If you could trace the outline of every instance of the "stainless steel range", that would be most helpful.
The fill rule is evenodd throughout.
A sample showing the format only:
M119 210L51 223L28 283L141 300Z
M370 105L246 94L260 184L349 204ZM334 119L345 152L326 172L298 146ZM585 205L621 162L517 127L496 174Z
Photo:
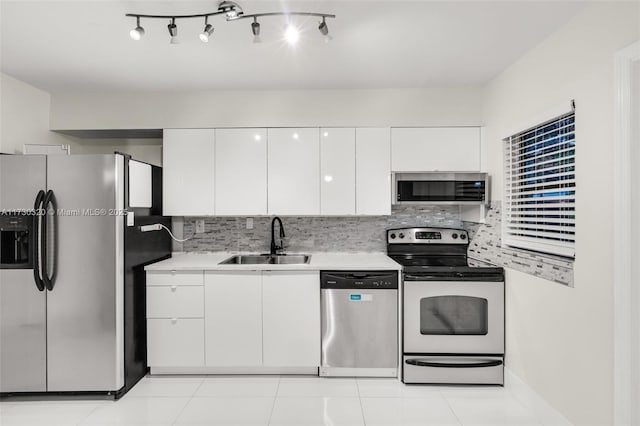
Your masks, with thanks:
M403 348L402 381L407 383L478 384L504 384L504 269L497 267L470 267L467 260L468 236L466 230L441 228L403 228L387 230L387 254L403 266Z

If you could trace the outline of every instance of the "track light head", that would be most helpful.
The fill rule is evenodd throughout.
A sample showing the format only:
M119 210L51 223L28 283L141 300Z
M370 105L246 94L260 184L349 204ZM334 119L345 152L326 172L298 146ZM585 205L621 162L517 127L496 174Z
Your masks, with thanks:
M233 20L238 18L243 14L243 10L241 6L237 3L233 1L229 0L224 0L218 4L218 12L224 12L227 20Z
M134 40L138 41L139 40L144 36L145 32L144 28L140 25L140 17L136 17L136 27L130 31L130 37Z
M295 45L298 42L299 38L299 30L291 23L287 25L284 35L285 40L291 45Z
M175 23L175 18L172 18L171 22L168 26L168 30L171 38L170 43L172 44L176 44L178 43L177 34L178 36L178 31L177 26Z
M260 33L260 23L257 22L257 18L254 17L254 21L251 25L251 28L253 36L254 36L253 41L255 43L259 43L261 42Z
M323 36L328 36L329 32L328 25L327 27L326 21L324 16L323 19L318 28L318 29Z
M199 36L200 40L205 43L207 43L214 30L213 26L212 25L208 23L208 17L205 17L205 26L203 31Z

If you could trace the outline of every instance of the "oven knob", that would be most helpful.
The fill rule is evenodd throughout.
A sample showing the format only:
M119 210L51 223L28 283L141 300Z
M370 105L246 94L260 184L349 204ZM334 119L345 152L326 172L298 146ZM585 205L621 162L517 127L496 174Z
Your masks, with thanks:
M394 233L390 234L390 238L393 239L397 238L396 237L396 235L397 234Z
M454 233L453 232L452 237L453 239L457 239L458 238L458 234Z
M465 234L461 234L460 237L463 241L464 240L466 239L466 235Z
M400 233L399 236L399 238L402 238L400 239L404 238L404 234L402 233Z

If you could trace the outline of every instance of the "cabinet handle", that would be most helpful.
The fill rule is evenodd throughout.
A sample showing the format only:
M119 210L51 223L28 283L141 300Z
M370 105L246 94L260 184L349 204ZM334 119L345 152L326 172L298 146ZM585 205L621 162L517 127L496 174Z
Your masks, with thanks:
M172 324L176 324L178 320L177 318L172 318L171 321Z
M171 287L171 291L174 292L177 290L177 286L176 285L172 285Z
M171 274L174 275L176 274L176 270L171 270Z

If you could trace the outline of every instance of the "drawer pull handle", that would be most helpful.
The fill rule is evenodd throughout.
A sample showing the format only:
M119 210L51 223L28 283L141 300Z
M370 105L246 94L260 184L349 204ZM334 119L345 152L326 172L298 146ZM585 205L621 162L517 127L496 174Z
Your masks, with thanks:
M177 318L172 318L171 321L172 324L176 324L178 320Z
M171 274L174 275L176 274L176 270L171 270Z
M171 291L174 292L177 290L177 286L176 285L172 285L171 287Z

